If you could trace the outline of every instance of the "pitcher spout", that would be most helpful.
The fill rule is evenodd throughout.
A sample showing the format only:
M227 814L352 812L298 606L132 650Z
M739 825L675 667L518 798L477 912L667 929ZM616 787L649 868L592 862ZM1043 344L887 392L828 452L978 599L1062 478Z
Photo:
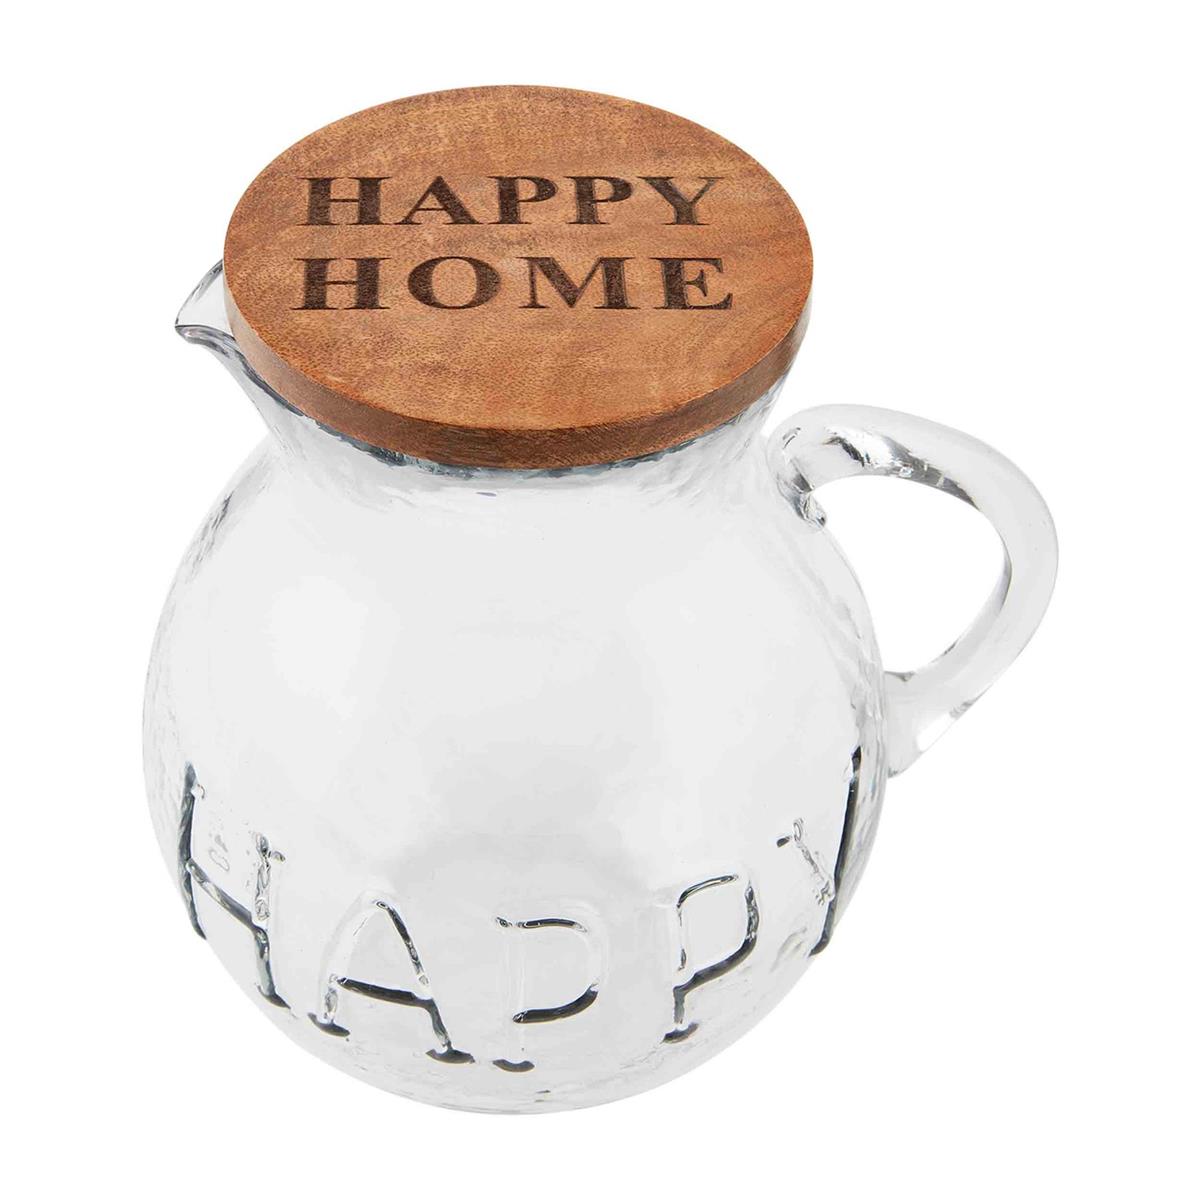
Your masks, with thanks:
M218 262L204 276L185 301L175 319L175 330L185 341L205 347L218 357L251 400L270 431L285 445L296 437L284 428L289 411L286 405L256 374L247 361L233 334L226 311L223 264Z
M305 465L308 475L331 479L343 490L358 477L369 472L359 451L368 447L357 446L341 435L330 436L330 432L297 409L260 377L247 360L234 335L227 313L223 263L218 262L204 276L186 299L176 316L175 331L187 342L205 347L221 361L253 404L265 424L275 449L292 463Z
M184 340L204 346L218 354L223 359L241 356L229 324L224 305L223 264L219 261L205 275L185 300L175 319L175 330Z

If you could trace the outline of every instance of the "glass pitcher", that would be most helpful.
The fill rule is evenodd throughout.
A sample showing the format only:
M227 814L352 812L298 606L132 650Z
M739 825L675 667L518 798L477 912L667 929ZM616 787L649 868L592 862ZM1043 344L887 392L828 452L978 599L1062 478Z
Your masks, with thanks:
M1051 596L1056 558L1053 524L1034 486L1004 457L968 436L910 415L853 405L812 409L768 443L762 428L787 364L758 396L710 427L648 453L576 465L508 466L438 461L369 442L307 412L251 363L220 265L204 278L178 315L178 332L220 356L262 415L270 434L230 483L190 546L165 607L150 666L145 713L146 769L154 826L192 924L259 1008L292 1038L333 1065L398 1094L450 1107L514 1113L605 1103L676 1077L730 1044L778 1001L829 942L869 855L887 777L905 769L981 695L1030 638ZM910 479L972 504L993 522L1005 549L1005 571L975 623L933 664L901 675L883 670L862 589L827 528L813 492L826 482L858 474Z

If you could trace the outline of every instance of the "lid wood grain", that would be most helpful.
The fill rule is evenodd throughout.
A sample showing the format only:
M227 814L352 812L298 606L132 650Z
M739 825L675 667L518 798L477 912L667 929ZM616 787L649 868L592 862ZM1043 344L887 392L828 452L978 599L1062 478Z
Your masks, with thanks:
M445 463L520 468L572 466L635 457L687 440L733 417L785 372L800 342L811 281L811 249L802 217L778 182L746 153L703 127L663 111L615 97L562 89L516 86L447 91L396 101L347 117L304 138L269 165L250 185L230 220L224 255L227 306L237 340L253 368L292 405L335 430L378 447Z

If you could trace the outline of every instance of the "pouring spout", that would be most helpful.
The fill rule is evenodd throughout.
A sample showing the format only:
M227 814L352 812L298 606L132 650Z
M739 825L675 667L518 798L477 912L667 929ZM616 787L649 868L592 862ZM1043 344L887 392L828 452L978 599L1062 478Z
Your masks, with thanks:
M274 391L251 368L235 338L226 312L223 264L219 262L208 271L186 299L175 318L175 331L187 342L205 347L220 360L252 402L279 446L292 457L306 457L305 446L318 431L318 427Z
M175 319L175 331L187 342L205 347L221 361L251 398L269 426L273 426L271 410L277 398L251 370L235 338L226 312L223 277L223 264L219 261L204 276L184 302Z
M251 370L234 336L226 313L223 278L223 264L218 262L205 275L184 302L175 319L175 330L185 341L202 346L211 351L229 371L250 398L271 431L282 437L280 426L284 409L279 397Z
M175 319L175 330L185 341L203 345L224 359L241 357L230 327L224 306L223 264L219 262L209 270L183 303Z

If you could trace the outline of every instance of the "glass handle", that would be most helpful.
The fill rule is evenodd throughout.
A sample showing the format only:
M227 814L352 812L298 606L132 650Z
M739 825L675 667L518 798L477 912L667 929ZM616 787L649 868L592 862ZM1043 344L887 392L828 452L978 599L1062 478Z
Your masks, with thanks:
M777 469L800 513L810 519L822 520L810 494L826 482L865 474L906 479L941 490L973 506L991 521L1001 540L1005 564L992 594L971 625L939 657L914 672L885 672L885 706L889 772L894 775L906 769L985 692L1021 651L1040 622L1052 592L1057 564L1057 543L1053 523L1043 499L1028 478L1003 455L964 433L911 415L873 407L845 405L816 408L800 414L799 423L776 438Z

